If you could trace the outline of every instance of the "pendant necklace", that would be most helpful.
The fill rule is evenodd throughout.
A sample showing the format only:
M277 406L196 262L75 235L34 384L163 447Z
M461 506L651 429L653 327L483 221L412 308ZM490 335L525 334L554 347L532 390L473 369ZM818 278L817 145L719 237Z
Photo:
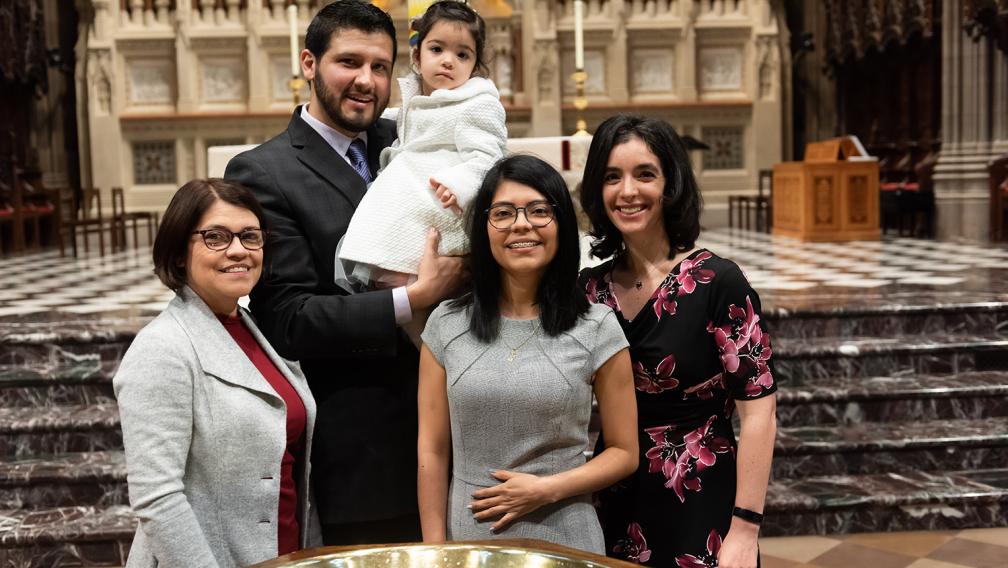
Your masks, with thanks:
M540 328L540 322L537 321L536 326L530 334L516 346L512 346L502 340L506 347L510 348L510 353L506 360L509 362L513 362L517 356L520 349L533 337L537 334Z

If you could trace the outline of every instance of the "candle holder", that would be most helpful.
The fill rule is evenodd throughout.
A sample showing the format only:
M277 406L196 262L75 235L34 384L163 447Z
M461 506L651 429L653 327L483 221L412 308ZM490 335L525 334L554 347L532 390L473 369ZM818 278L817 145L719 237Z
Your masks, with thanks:
M584 111L588 106L588 101L585 94L585 84L589 75L582 69L578 69L571 76L575 83L576 89L576 96L574 100L574 106L577 111L576 131L573 136L589 136L587 129L587 124L584 115Z
M296 108L300 103L300 90L306 85L306 81L301 76L295 75L288 81L288 85L291 90L294 104Z

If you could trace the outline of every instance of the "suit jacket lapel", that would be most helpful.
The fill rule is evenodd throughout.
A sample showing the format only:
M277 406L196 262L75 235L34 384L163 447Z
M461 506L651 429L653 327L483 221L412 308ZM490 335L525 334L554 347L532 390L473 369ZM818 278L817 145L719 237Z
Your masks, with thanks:
M369 165L373 175L379 170L380 155L383 149L392 144L397 135L394 122L385 120L378 120L368 131L368 155Z
M169 306L174 316L183 323L183 327L190 336L196 354L205 373L213 376L223 381L279 399L277 394L201 298L189 288L185 286Z
M297 158L320 177L339 191L356 207L366 191L366 185L357 172L340 156L332 148L319 134L299 117L303 106L296 109L288 128L292 145L297 151Z

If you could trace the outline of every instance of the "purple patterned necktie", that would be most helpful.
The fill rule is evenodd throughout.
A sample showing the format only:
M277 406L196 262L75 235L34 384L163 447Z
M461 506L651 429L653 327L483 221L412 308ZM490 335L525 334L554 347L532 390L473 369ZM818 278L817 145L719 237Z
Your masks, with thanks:
M368 164L366 156L366 146L362 139L357 138L352 141L348 148L347 153L353 168L359 174L366 184L370 184L373 180Z

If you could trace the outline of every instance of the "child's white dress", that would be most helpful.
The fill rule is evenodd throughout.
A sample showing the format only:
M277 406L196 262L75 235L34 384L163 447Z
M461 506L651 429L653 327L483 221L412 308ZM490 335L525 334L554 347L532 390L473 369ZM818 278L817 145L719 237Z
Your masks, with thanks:
M416 274L430 226L437 228L441 235L439 251L441 255L460 255L469 251L462 218L444 207L431 188L429 178L434 178L452 191L463 209L472 201L487 171L504 155L507 136L504 111L497 89L489 79L474 77L455 89L434 91L429 97L420 94L419 78L413 75L399 79L403 105L396 117L398 140L382 152L380 159L381 170L355 211L338 254L342 261L401 273Z

